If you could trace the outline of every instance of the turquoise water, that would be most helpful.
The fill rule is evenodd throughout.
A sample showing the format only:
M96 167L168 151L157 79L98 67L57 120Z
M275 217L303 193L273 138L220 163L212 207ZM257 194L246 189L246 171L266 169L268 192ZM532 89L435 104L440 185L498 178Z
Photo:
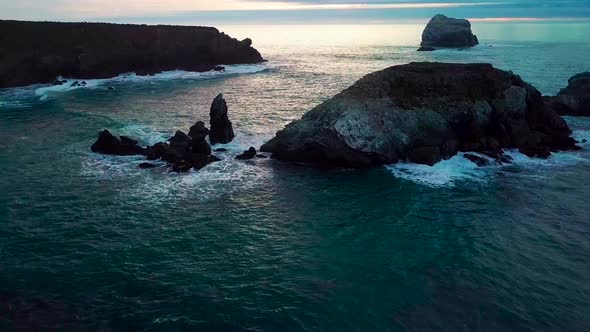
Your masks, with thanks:
M557 154L546 160L534 160L510 151L517 161L511 166L478 168L459 157L431 167L401 164L370 170L321 170L271 160L233 161L233 157L251 145L260 146L282 126L373 70L413 61L490 62L500 68L513 70L545 93L556 93L572 74L590 69L590 42L577 32L588 24L537 25L493 24L478 27L482 45L470 50L417 53L414 38L421 26L327 26L304 39L307 29L287 27L227 27L232 35L250 36L269 62L263 65L230 67L227 74L168 73L149 78L130 76L91 82L91 88L51 92L39 86L0 91L0 331L8 330L119 331L296 331L300 330L483 331L587 331L590 327L590 222L587 203L590 196L590 144L583 151ZM171 174L163 167L150 170L137 169L142 158L102 156L88 150L102 128L135 137L147 145L167 138L177 129L187 130L196 120L207 120L209 104L219 91L225 94L238 138L220 156L225 160L189 174ZM590 138L590 119L567 118L577 139ZM571 32L565 40L553 42L555 27ZM359 43L368 30L376 32Z

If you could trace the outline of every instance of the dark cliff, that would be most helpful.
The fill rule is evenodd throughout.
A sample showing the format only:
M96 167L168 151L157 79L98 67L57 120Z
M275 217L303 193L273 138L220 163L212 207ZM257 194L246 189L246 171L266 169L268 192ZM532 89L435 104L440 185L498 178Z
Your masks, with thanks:
M211 27L125 25L98 23L69 23L6 21L0 21L0 88L26 85L36 83L49 83L59 76L82 78L106 78L116 76L125 72L136 72L141 75L176 69L192 71L208 71L218 64L234 64L255 63L264 61L259 52L251 46L251 40L239 41Z

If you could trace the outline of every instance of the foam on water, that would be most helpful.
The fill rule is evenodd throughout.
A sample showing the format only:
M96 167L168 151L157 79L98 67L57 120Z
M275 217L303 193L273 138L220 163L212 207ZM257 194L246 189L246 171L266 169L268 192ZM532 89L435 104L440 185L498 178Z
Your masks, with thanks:
M109 84L130 82L135 83L175 80L199 80L215 78L232 75L257 73L268 69L267 64L251 64L249 65L224 65L225 69L224 71L193 72L180 70L168 71L152 75L140 76L134 73L127 73L108 79L80 79L59 77L58 80L65 80L64 84L60 85L45 86L39 87L32 86L36 95L40 97L40 100L46 100L51 93L59 93L81 89L95 89ZM72 86L76 81L80 83L85 82L85 86Z
M459 154L447 160L442 161L432 166L401 162L396 164L385 166L392 172L394 176L420 184L435 187L449 187L454 185L459 181L466 181L485 182L487 177L485 173L489 172L490 167L479 167L470 161L463 157L464 153Z
M587 150L590 146L587 142L579 145L584 149L580 151L557 152L552 154L548 159L535 158L531 158L515 150L506 150L505 154L509 156L513 159L512 163L500 165L489 158L483 155L475 153L471 153L485 158L491 161L490 166L479 167L475 164L464 157L464 153L460 153L448 160L442 161L432 166L409 163L404 162L386 166L391 171L395 177L432 187L453 187L460 183L470 182L473 183L483 183L487 182L507 167L517 167L521 172L533 174L534 170L552 172L557 168L568 166L581 163L589 163L590 159ZM590 135L590 131L581 131L576 134L586 136Z
M260 181L262 177L269 176L264 166L270 159L255 159L248 161L235 160L236 156L252 146L258 147L271 137L267 135L253 135L239 131L232 143L212 145L212 149L223 148L228 151L212 153L223 160L208 165L200 170L193 170L181 174L172 172L163 161L148 161L142 156L114 156L88 153L82 161L82 175L103 180L123 181L129 178L131 183L121 191L121 195L155 203L189 197L193 199L206 200L225 194L230 194L234 190L243 190ZM126 125L120 131L120 135L126 135L138 140L142 146L149 145L168 140L175 133L158 131L150 127L139 125ZM144 170L139 168L139 164L147 161L158 165L157 168Z

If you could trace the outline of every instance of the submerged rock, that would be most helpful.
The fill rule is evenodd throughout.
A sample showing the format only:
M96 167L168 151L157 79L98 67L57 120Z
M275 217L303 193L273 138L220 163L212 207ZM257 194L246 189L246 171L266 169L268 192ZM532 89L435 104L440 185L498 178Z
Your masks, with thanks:
M557 96L549 97L544 97L547 106L562 115L586 116L590 116L590 72L585 72L572 76L568 81L568 86L560 91Z
M158 165L151 163L146 162L139 164L139 168L144 169L150 169L158 167Z
M423 48L430 47L450 47L454 48L469 47L479 44L477 37L472 33L470 21L463 19L450 18L442 14L438 14L431 19L423 32L421 45Z
M246 151L236 157L236 159L241 160L247 160L255 158L257 154L257 150L253 147L250 147L249 150Z
M228 117L228 108L225 99L223 98L223 94L219 94L214 100L211 106L210 111L210 122L211 128L209 134L210 140L212 144L220 143L225 144L231 142L235 136L233 131L232 124Z
M91 147L91 151L98 153L113 155L142 155L146 153L146 150L138 145L138 142L132 139L125 136L117 137L113 135L107 130L102 130L104 131L100 132L97 140Z
M487 64L412 63L405 65L395 66L367 75L352 86L308 112L300 119L289 124L272 139L261 147L261 151L270 152L278 159L323 164L330 166L363 167L394 163L401 160L408 160L418 163L431 165L460 151L475 151L482 152L507 148L517 148L531 156L541 156L540 150L564 150L576 148L570 129L558 114L545 108L540 92L514 74L494 68Z

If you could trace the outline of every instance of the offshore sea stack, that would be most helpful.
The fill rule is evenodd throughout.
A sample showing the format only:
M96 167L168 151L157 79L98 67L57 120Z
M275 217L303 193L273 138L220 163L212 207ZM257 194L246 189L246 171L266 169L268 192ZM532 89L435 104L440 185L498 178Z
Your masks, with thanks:
M0 20L0 40L0 88L28 85L36 83L51 83L59 76L81 78L107 78L116 76L122 73L133 72L143 75L178 69L192 71L205 71L214 70L218 64L235 64L256 63L264 61L259 52L251 46L251 39L239 41L211 27L167 26L127 25L95 23L69 23L6 21Z
M482 152L502 160L502 148L517 148L527 156L548 157L552 151L576 149L575 140L570 137L571 131L562 118L555 112L545 107L540 92L514 74L494 68L489 64L412 63L405 65L395 66L367 75L352 86L306 113L300 120L296 120L277 133L275 137L262 146L262 151L273 153L273 157L283 160L306 162L330 166L365 167L393 163L406 160L417 163L431 165L443 159L450 158L459 151Z
M585 72L572 76L568 81L568 86L560 91L557 96L544 97L548 107L552 108L561 115L586 116L590 116L590 72Z
M450 18L442 14L438 14L431 19L423 32L422 37L421 47L418 51L430 51L435 50L436 47L451 48L471 47L479 44L478 38L472 33L470 21L463 19Z
M226 144L232 141L235 136L233 129L232 124L228 117L228 108L225 100L222 94L219 94L214 100L211 106L210 111L210 121L211 129L209 135L210 140L212 144L218 144L216 143Z

